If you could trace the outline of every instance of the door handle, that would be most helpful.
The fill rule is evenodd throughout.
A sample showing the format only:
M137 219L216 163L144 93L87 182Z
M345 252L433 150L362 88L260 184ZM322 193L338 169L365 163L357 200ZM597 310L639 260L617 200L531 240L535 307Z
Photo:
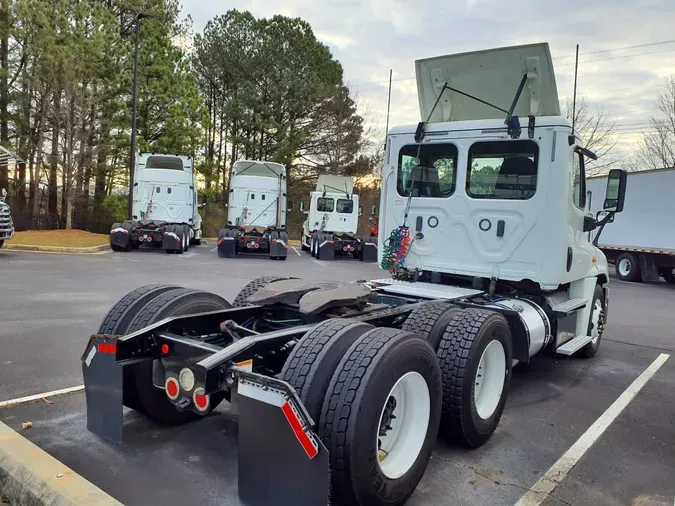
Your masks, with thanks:
M503 220L499 220L497 224L497 237L502 237L504 236L505 228L505 221Z

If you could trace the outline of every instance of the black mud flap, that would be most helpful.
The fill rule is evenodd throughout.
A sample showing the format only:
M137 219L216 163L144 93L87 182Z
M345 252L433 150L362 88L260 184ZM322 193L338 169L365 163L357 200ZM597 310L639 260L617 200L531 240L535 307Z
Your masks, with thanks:
M373 243L364 242L362 245L362 249L361 260L364 262L377 262L378 257L378 253L377 244Z
M111 230L110 235L110 244L121 248L126 250L130 248L130 234L128 230L120 226Z
M334 241L323 240L319 245L319 252L318 259L324 261L331 261L335 259L335 245Z
M236 256L236 238L232 237L225 237L219 239L217 244L218 250L219 257L232 258Z
M165 231L162 238L162 248L166 250L180 250L181 246L181 238L175 231L174 226L168 226Z
M90 339L84 353L81 357L87 409L87 429L93 433L105 439L120 443L122 442L123 415L123 366L116 361L117 342L114 337L102 335L93 335Z
M240 500L247 506L289 505L298 506L328 506L330 497L329 486L330 475L328 451L312 429L313 423L292 387L285 382L253 373L242 372L238 374L237 398L236 402L239 414L238 489Z
M283 240L279 239L272 239L270 242L270 258L283 258L287 257L287 244Z

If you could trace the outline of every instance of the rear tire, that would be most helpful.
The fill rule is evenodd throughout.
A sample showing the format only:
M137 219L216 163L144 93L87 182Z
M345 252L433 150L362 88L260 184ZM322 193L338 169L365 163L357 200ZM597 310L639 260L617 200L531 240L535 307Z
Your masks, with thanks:
M456 314L448 326L439 346L437 353L443 377L443 403L440 435L448 441L458 441L469 447L476 448L488 441L499 424L507 397L512 365L512 344L510 330L507 322L501 314L483 309L466 309ZM491 351L485 353L489 346Z
M340 361L352 344L366 332L374 328L372 325L348 319L331 319L321 323L305 334L291 352L283 367L280 377L293 386L311 417L318 427L322 408L326 393L332 377Z
M257 278L251 281L243 287L235 298L232 305L234 307L243 307L251 305L247 301L248 298L259 290L271 283L282 280L289 279L294 279L289 277L267 276Z
M137 313L129 327L127 333L131 333L142 329L167 317L198 313L230 308L229 302L215 294L190 289L174 288L152 299L141 309ZM149 417L161 425L175 426L199 419L202 416L190 411L179 411L168 399L164 389L155 387L152 380L153 362L148 360L131 366L136 394L143 412ZM216 408L225 397L224 391L211 395L209 412Z
M671 268L667 268L662 270L661 269L660 276L669 284L675 284L675 269Z
M102 320L98 330L98 334L121 335L126 334L129 326L135 317L138 311L151 300L156 297L167 291L180 288L176 286L159 284L141 286L123 297L115 303Z
M438 350L439 344L444 334L447 327L454 316L462 310L459 307L443 301L432 301L413 311L410 314L402 326L402 330L416 334L428 341L434 350Z
M376 328L362 335L349 349L342 359L331 381L323 404L319 434L329 452L333 495L340 504L382 505L402 505L415 490L429 463L439 427L441 406L441 376L436 356L428 343L414 334L390 328ZM390 453L380 452L386 445ZM395 389L401 384L410 388Z
M615 263L617 276L620 280L630 282L636 282L641 281L641 274L637 256L627 252L624 252L618 256Z

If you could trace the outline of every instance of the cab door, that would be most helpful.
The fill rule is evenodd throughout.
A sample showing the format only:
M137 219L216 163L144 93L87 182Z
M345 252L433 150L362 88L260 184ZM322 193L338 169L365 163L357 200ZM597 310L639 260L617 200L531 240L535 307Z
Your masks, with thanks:
M584 225L585 217L590 215L590 203L588 199L586 188L586 178L585 161L583 155L570 148L570 177L572 189L568 205L568 227L567 240L568 244L565 269L563 276L565 281L572 281L584 278L587 274L592 261L593 252L592 239L592 234L584 231Z

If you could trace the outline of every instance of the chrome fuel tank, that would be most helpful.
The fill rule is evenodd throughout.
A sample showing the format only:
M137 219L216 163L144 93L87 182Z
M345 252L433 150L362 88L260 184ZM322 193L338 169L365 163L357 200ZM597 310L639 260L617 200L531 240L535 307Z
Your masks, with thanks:
M534 302L528 299L518 298L498 298L490 302L486 307L509 309L517 312L526 330L529 344L529 357L531 358L542 350L551 341L551 326L549 318L541 307Z

